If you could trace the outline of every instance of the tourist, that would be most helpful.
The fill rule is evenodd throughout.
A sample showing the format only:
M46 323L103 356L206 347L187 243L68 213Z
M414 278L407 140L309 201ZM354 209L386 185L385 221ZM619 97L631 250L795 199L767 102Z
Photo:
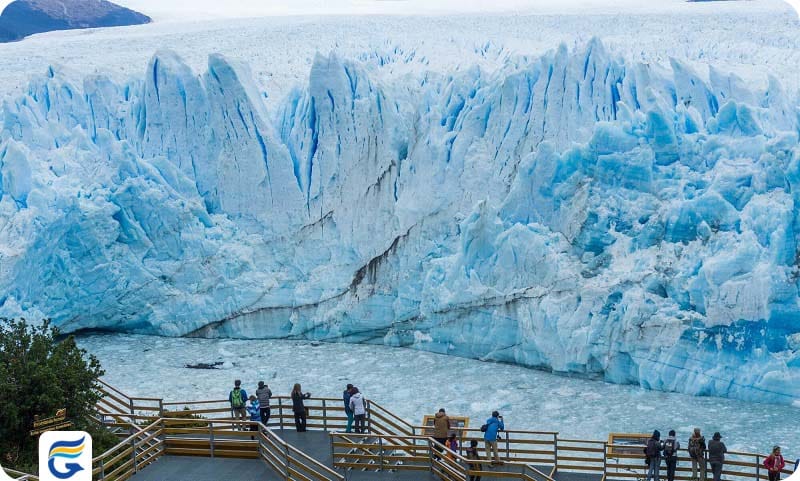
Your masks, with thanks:
M250 416L250 431L258 431L258 423L261 422L261 414L260 403L258 399L255 395L249 395L249 402L246 409ZM250 440L255 439L253 435Z
M260 412L261 422L266 426L268 426L271 413L270 408L270 400L272 393L268 386L263 381L259 381L257 391L256 389L256 394L260 407Z
M434 445L436 450L441 453L443 447L446 443L448 435L450 431L450 420L446 413L445 409L441 407L434 417L434 422L433 437L437 443Z
M474 439L470 441L470 447L466 451L466 458L470 460L480 460L480 456L478 450L478 441ZM469 462L469 470L481 470L482 467L480 463L476 462ZM469 481L481 481L481 476L477 475L470 475Z
M246 422L247 418L246 402L248 398L246 391L241 388L241 380L236 379L234 383L234 389L229 394L229 402L231 407L232 417L234 420L239 419ZM234 429L244 430L244 424L233 423Z
M456 438L456 433L451 432L449 436L446 441L446 446L448 450L447 455L448 459L455 459L455 455L458 451L458 442Z
M648 441L644 451L648 467L646 481L659 481L659 474L661 459L662 445L660 439L660 433L658 430L654 430L653 434Z
M487 454L487 458L491 459L491 465L502 464L499 458L498 445L498 432L504 430L504 426L503 417L499 415L498 411L493 411L492 415L481 428L484 433L484 441Z
M774 446L771 454L764 460L763 464L768 470L769 481L779 481L781 472L785 466L785 462L781 452L781 448L778 446Z
M705 481L706 477L706 463L705 458L706 444L704 436L701 435L701 428L695 428L693 434L689 439L688 444L688 450L692 466L692 481L697 481L701 480ZM699 468L700 477L698 479L698 466Z
M302 393L301 384L295 384L291 393L292 405L295 423L297 432L305 432L307 429L307 417L306 408L304 404L304 399L311 398L311 393Z
M346 432L351 434L354 420L354 415L350 407L350 399L352 394L353 384L347 384L346 388L343 392L343 399L345 411L347 418Z
M663 447L663 453L667 469L667 477L668 481L674 481L675 472L678 460L678 453L680 448L680 444L676 438L676 434L674 430L669 430L668 437L664 442Z
M352 412L354 416L355 424L355 432L361 434L366 432L365 426L366 414L366 402L363 396L359 391L357 387L353 387L349 403Z
M711 440L708 444L708 460L711 466L713 477L713 481L720 481L725 457L724 454L728 451L725 445L721 440L721 436L719 432L715 432Z

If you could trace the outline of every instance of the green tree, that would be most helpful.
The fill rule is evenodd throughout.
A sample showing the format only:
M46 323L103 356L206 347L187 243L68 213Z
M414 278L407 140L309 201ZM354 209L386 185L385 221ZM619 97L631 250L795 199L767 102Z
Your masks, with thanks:
M59 330L47 320L39 324L28 323L23 319L13 320L0 318L0 452L3 456L2 464L26 468L33 467L36 463L38 438L30 435L35 416L46 417L53 416L59 408L67 408L67 419L74 424L74 429L96 432L99 427L92 418L95 403L99 399L97 379L104 374L98 359L77 346L72 336L61 337Z

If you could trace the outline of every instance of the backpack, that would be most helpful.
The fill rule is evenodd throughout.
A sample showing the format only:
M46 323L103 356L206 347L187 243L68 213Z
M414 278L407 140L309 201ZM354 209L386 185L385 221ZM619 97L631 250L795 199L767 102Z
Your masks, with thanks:
M691 457L695 459L699 459L702 455L701 448L701 442L702 438L689 437L688 450Z
M480 427L480 431L486 433L488 429L488 424L484 424Z
M244 402L242 398L241 389L235 389L231 391L231 403L234 408L240 408L244 406Z
M645 454L648 458L659 457L660 447L659 442L652 437L648 442L645 450Z
M667 457L672 457L676 455L676 451L675 447L676 441L673 439L667 439L664 444L664 456Z

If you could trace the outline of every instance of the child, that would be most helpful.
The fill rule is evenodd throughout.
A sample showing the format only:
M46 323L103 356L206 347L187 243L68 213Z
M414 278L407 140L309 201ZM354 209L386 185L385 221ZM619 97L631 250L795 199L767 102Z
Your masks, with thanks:
M447 457L452 460L456 459L455 458L454 453L458 453L458 443L456 439L456 434L451 432L448 438L447 437L446 446L448 449Z
M779 446L774 446L771 454L763 462L764 466L768 469L769 481L779 481L780 479L781 470L785 467L785 462Z
M249 402L246 407L247 411L250 416L250 421L255 422L250 427L250 431L258 431L258 425L257 423L261 422L260 407L260 403L255 395L249 395ZM255 437L251 435L251 440L255 440Z
M466 458L472 460L480 460L480 456L478 450L478 440L470 440L470 447L466 449ZM469 470L481 470L481 464L479 463L469 463ZM469 481L481 481L481 477L479 476L472 475L469 477Z

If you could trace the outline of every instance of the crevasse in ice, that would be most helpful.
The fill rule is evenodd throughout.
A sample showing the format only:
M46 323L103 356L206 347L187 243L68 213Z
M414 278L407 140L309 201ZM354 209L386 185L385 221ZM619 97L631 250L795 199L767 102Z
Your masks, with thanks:
M307 83L270 110L245 66L213 54L200 76L168 50L155 53L143 77L120 85L98 74L75 86L54 68L31 83L26 94L3 103L0 173L0 316L50 317L65 330L98 329L160 334L371 342L525 365L657 389L786 403L800 397L800 325L798 249L800 166L798 98L784 92L776 78L762 91L713 68L704 76L676 60L664 67L616 58L596 39L575 53L563 46L539 58L510 60L504 69L490 73L476 67L450 72L375 76L368 65L332 54L316 56Z

